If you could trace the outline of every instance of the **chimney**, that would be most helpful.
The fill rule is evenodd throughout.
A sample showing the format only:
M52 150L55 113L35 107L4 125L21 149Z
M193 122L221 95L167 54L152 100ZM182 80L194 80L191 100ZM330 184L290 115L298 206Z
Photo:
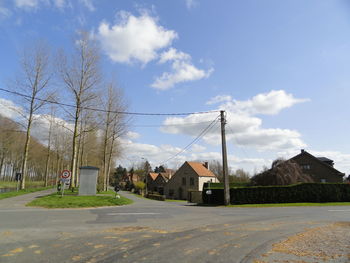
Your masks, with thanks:
M205 166L209 171L209 163L208 162L204 162L203 166L204 164L204 168Z
M301 149L301 153L304 153L306 151L303 149Z

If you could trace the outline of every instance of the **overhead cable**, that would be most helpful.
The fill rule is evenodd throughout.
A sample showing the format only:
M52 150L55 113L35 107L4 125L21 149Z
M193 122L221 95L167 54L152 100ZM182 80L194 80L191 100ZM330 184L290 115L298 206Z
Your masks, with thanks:
M204 111L198 112L176 113L146 113L138 112L116 111L112 111L101 109L89 107L84 107L83 105L80 109L93 111L109 113L121 114L128 115L149 116L185 116L189 115L206 114L220 112L218 111ZM63 106L73 108L77 108L77 106L71 104L63 103L50 99L35 98L35 100L41 101L44 102ZM19 96L30 99L33 97L22 93L1 88L0 89L0 90L5 92Z
M162 164L162 165L173 159L177 156L185 151L192 145L205 135L206 133L210 131L212 127L216 124L219 119L220 115L219 115L202 131L199 135L186 146L181 150L166 160L160 163Z

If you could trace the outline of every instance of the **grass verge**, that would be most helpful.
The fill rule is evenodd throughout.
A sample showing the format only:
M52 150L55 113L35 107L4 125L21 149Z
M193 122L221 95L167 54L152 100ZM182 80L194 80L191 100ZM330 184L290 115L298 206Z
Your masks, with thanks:
M289 207L312 206L349 206L350 204L350 202L329 202L327 203L279 203L261 204L252 204L234 205L230 205L226 207Z
M9 192L1 193L0 194L0 200L3 199L18 196L30 193L45 190L53 188L50 186L51 187L46 187L34 188L22 190Z
M167 202L187 202L187 200L183 200L169 199L164 200Z
M62 197L60 194L55 193L50 195L38 198L27 204L26 206L36 206L48 208L83 208L90 207L113 206L117 206L131 204L133 201L127 198L120 196L119 200L113 196L86 196L66 195Z
M0 181L0 188L16 188L18 183L15 181ZM26 181L25 183L27 188L39 187L43 187L44 185L44 181Z

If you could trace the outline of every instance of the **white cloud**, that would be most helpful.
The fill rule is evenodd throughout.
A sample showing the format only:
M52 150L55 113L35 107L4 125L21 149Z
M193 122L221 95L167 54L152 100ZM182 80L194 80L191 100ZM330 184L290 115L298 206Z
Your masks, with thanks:
M210 99L206 104L209 105L215 104L223 102L227 102L232 101L232 97L229 95L219 95L217 96L216 96Z
M160 58L159 63L164 63L168 61L181 60L190 60L191 58L191 56L190 55L180 51L178 51L174 48L170 48L168 51L164 52L160 55Z
M95 8L93 4L93 0L80 0L81 3L86 6L87 9L88 7L89 11L93 12L91 11L95 11Z
M202 152L206 150L206 147L202 146L203 145L193 144L191 148L191 151L194 152Z
M103 49L106 53L113 61L123 63L130 63L134 61L146 64L151 61L158 58L158 50L165 48L170 45L175 38L177 38L177 33L172 30L168 30L158 24L157 18L153 17L146 13L144 13L138 17L126 12L118 12L119 22L112 26L106 22L101 22L98 29L97 36L102 45Z
M16 7L21 8L29 9L36 8L38 7L39 3L43 1L44 0L15 0L15 3Z
M136 139L140 138L140 134L135 132L131 132L131 131L127 133L126 137L130 139Z
M230 96L226 95L217 96L209 100L210 104L218 102L225 102L217 107L219 109L225 109L227 122L226 129L227 141L239 146L248 147L253 148L258 151L281 151L289 149L300 149L307 145L301 140L301 134L297 131L288 129L270 128L262 128L262 119L254 116L258 114L277 114L283 109L290 107L294 104L306 101L305 99L297 99L292 95L280 90L262 94L258 94L251 99L244 101L233 100ZM209 125L208 121L213 120L217 117L218 113L212 113L203 115L190 115L183 118L179 117L174 117L168 118L164 121L164 125L169 125L162 127L161 131L174 134L186 134L195 137ZM219 145L221 142L220 125L216 125L203 136L203 140L207 143L213 145Z
M150 144L146 144L136 143L131 140L123 140L122 143L124 156L117 162L123 166L130 167L144 161L144 159L148 160L153 168L162 164L162 162L173 156L183 149L170 145L162 145L158 146ZM206 161L217 160L221 163L222 157L221 152L209 151L203 146L195 144L190 150L186 150L169 161L164 164L169 168L177 169L186 161ZM230 168L234 170L242 168L252 174L256 171L260 171L264 165L271 163L271 160L260 158L241 158L234 155L228 155L228 164Z
M66 0L55 0L53 1L55 6L62 9L63 8L66 6Z
M84 6L91 11L94 11L95 9L94 5L92 0L78 0L80 1L72 0L14 0L15 4L16 7L21 9L30 10L34 10L40 8L42 4L46 4L44 5L51 7L56 7L60 9L63 9L67 7L72 7L75 2L79 5L83 5Z
M189 62L185 61L174 61L172 65L172 73L167 72L163 73L160 77L156 78L155 82L151 84L151 87L161 90L166 90L172 88L176 84L184 82L199 80L205 78L209 77L213 71L213 69L207 70L208 71L202 70L197 68Z
M9 17L10 15L11 17L11 11L7 8L6 8L3 6L2 5L0 1L0 19Z
M193 8L199 5L198 1L196 0L185 0L186 2L186 7L189 9Z
M243 111L248 112L252 114L262 114L271 115L278 114L282 110L290 107L298 103L301 103L309 101L308 99L297 99L291 94L286 93L284 90L272 90L271 92L255 95L252 99L245 101L234 101L233 107Z
M14 104L12 101L1 98L0 99L0 114L5 117L14 120L22 116L20 115L23 114L23 109L20 107Z
M175 85L179 83L198 80L209 77L213 71L213 68L206 70L199 69L192 64L190 55L186 53L179 51L178 52L175 48L171 48L167 51L162 53L160 57L159 63L162 64L169 61L172 62L172 72L164 72L161 76L156 78L154 82L151 85L151 87L161 90L166 90L171 88Z

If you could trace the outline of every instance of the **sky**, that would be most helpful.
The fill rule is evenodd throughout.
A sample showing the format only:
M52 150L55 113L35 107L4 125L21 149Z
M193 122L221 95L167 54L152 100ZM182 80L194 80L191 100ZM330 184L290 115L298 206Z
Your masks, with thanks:
M225 110L227 118L226 133L229 166L233 169L243 168L253 174L279 157L290 158L304 149L316 156L325 156L335 161L335 168L346 174L350 174L350 153L348 136L350 111L348 104L350 92L350 3L345 0L262 0L157 0L133 1L91 0L0 0L0 87L7 88L9 80L14 77L19 67L19 54L27 44L43 38L53 49L71 49L73 36L80 30L86 30L97 41L102 51L102 67L106 75L112 75L125 93L131 112L152 113L190 113L216 111L208 114L193 114L186 116L138 116L133 118L129 133L122 140L123 156L117 160L117 164L129 166L147 159L153 167L163 164L171 168L179 167L185 160L221 160L220 124L216 122L210 126L221 110ZM7 105L22 107L16 98L0 91L0 112L8 117L14 117ZM43 129L38 128L36 134L39 138Z

